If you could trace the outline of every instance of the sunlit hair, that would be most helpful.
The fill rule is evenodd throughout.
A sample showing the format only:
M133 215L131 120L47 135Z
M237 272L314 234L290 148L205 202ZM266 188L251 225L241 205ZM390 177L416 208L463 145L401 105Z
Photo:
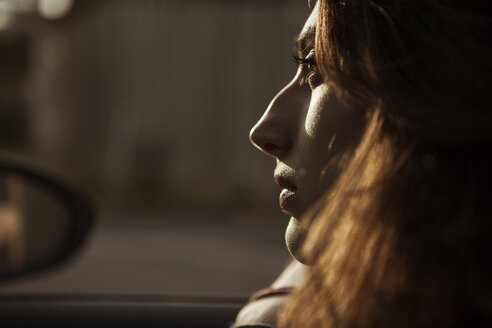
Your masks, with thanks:
M304 246L304 256L313 266L305 284L296 291L280 317L279 327L415 327L490 326L492 320L491 265L492 153L491 48L487 41L491 34L490 1L320 0L316 36L316 59L327 84L331 85L346 104L364 108L366 120L362 138L337 182L313 210L310 231Z

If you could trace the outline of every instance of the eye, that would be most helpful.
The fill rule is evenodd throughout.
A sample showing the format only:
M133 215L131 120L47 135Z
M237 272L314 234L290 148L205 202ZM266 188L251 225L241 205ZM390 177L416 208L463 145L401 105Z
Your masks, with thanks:
M313 89L320 85L322 83L322 79L315 61L315 55L314 49L304 58L297 54L294 54L293 57L294 62L298 65L299 69L301 69L301 73L300 84L302 85L306 83Z

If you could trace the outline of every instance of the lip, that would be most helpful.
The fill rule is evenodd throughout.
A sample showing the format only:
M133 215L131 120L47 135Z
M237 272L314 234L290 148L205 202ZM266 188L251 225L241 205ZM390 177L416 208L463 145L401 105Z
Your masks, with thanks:
M294 204L297 197L296 193L292 191L287 189L283 189L280 194L279 197L279 205L282 211L283 212L292 216L294 216Z
M290 190L288 191L296 192L297 190L297 188L295 184L290 181L291 180L283 176L278 175L274 175L274 180L275 182L280 188Z
M275 182L282 190L279 196L279 204L282 211L283 212L292 216L294 216L296 199L297 199L297 188L295 184L291 182L288 178L278 175L274 175Z

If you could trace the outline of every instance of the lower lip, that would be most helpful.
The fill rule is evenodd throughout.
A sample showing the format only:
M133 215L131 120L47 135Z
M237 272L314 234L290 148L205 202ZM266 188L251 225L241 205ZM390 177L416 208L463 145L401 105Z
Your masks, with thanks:
M283 189L280 194L279 197L279 204L282 211L288 214L292 214L290 210L292 210L292 205L291 205L296 197L296 193L292 191L287 189Z

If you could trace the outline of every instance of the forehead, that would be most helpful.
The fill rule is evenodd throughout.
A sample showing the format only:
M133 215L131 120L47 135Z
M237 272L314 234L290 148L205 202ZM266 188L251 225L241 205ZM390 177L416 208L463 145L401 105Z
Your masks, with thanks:
M318 4L316 4L310 15L306 21L297 39L297 47L300 53L304 53L307 52L314 47L315 31L318 13Z
M318 9L319 5L317 2L316 4L310 14L310 15L306 21L303 28L301 32L301 34L306 30L307 30L311 29L315 27L318 15Z

